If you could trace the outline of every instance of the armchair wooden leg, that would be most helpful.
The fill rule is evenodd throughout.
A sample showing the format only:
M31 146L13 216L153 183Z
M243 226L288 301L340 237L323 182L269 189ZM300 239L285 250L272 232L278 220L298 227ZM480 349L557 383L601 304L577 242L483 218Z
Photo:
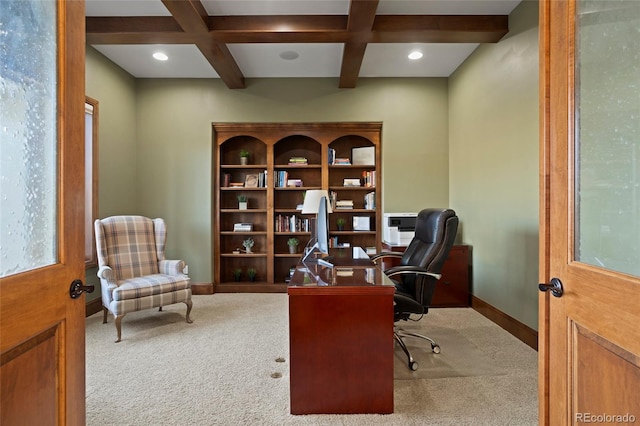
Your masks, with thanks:
M106 324L107 322L108 313L108 309L107 308L103 306L103 324Z
M193 322L190 317L190 313L192 308L192 301L190 300L185 302L183 302L187 305L186 320L187 323L191 323Z
M121 324L122 320L125 315L125 314L121 315L116 315L115 318L115 324L117 332L117 340L114 342L117 343L121 341Z

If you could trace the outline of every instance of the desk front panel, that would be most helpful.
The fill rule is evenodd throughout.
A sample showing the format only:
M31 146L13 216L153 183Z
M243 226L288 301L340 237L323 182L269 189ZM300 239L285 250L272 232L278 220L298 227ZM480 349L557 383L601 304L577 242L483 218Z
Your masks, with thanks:
M300 288L289 288L290 378L291 414L308 414L393 413L393 287L381 286L377 287L330 287Z

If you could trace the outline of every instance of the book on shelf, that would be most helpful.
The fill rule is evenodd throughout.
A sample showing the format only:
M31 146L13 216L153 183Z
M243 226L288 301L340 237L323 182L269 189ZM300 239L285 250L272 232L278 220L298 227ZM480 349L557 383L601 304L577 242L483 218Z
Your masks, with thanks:
M354 207L354 205L353 200L337 200L335 204L335 208L338 209L353 209Z
M375 187L376 177L376 172L375 170L373 171L363 171L362 174L362 178L363 186L366 187Z
M361 186L361 182L359 178L344 178L343 181L343 186L350 187L359 187Z
M278 188L286 187L289 176L288 172L285 170L278 170L274 171L274 183L275 187L280 187Z
M308 163L308 161L306 157L291 157L289 160L289 165L307 165Z
M294 215L286 215L278 214L275 219L275 232L310 232L310 223L309 218L302 217Z
M286 187L301 187L303 186L303 182L302 179L289 179L288 178Z
M328 163L329 165L333 165L335 160L335 150L336 149L328 148Z
M229 185L229 187L244 187L244 182L230 182Z
M235 223L234 226L234 232L251 232L253 229L253 224L251 223Z
M376 202L375 192L370 192L364 195L364 208L367 209L372 210L376 208L375 200Z
M258 187L267 187L268 180L267 178L267 174L268 174L267 170L265 170L259 174L258 177Z
M333 164L336 165L351 165L351 162L349 158L335 158Z
M223 173L221 180L221 187L228 187L230 186L231 174L229 173Z

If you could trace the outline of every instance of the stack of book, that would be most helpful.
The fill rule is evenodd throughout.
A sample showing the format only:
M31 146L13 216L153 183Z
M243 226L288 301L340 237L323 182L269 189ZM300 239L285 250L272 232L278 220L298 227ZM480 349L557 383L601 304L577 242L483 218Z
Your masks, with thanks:
M351 165L351 162L349 158L335 158L333 164L336 165Z
M289 160L289 165L306 165L309 163L308 162L307 158L303 157L291 157Z
M254 229L252 223L235 223L234 226L234 232L250 232Z
M338 209L353 209L354 203L353 205L353 200L337 200L336 203L335 208Z
M303 186L303 182L302 179L289 179L288 178L286 187L301 187Z
M360 179L356 178L344 178L343 181L343 186L348 187L359 187L361 186L361 182Z

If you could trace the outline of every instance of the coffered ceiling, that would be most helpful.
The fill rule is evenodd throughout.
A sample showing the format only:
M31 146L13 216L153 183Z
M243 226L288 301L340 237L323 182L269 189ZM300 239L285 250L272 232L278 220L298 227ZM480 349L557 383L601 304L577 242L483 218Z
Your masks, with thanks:
M340 88L356 87L358 77L447 77L482 43L496 43L508 32L508 15L522 0L86 0L86 37L88 43L132 75L141 78L221 78L230 89L245 88L245 78L280 77L336 77ZM406 57L413 50L421 51L423 58L412 61ZM151 56L156 52L166 53L168 59L160 62Z

